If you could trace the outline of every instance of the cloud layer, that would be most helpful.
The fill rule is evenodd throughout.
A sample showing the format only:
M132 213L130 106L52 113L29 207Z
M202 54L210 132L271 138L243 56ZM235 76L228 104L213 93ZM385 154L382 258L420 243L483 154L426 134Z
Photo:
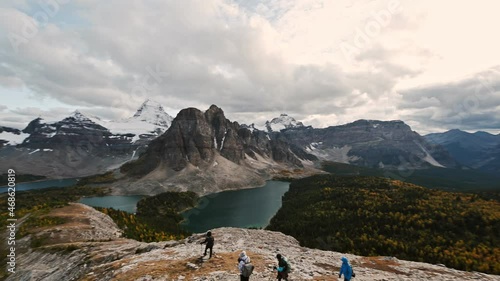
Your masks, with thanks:
M83 108L92 113L110 118L126 117L136 109L144 99L151 98L165 105L170 112L191 106L205 109L212 103L222 107L230 118L243 122L262 122L284 111L314 126L336 125L360 119L403 119L420 132L460 128L470 130L499 130L499 118L493 113L500 107L499 88L500 42L489 31L500 25L500 21L493 12L498 4L494 1L483 1L479 4L460 4L450 1L437 4L430 1L371 1L367 3L349 0L331 2L306 0L228 1L221 0L145 1L52 0L48 1L17 1L0 5L0 93L15 101L15 90L30 92L33 98L43 98L57 101L70 109ZM30 108L19 104L0 111L0 123L26 122L23 113L47 114L52 108ZM478 94L473 106L466 106L466 114L458 109L481 83L482 76L487 84ZM55 107L53 112L62 113L61 108Z

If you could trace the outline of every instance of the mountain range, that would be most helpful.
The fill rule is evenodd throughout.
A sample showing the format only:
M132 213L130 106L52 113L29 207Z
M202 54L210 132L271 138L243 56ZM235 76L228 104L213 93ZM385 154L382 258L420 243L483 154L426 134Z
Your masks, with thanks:
M39 117L30 122L25 129L21 130L4 127L0 128L0 156L2 169L12 168L16 169L18 173L43 175L50 177L76 177L94 174L118 167L124 163L138 157L139 153L145 150L149 142L167 130L173 118L164 111L162 106L155 102L146 100L133 116L127 119L115 121L106 121L94 116L87 116L78 111L73 112L70 116L56 122L48 122Z
M500 172L500 134L496 135L481 131L473 133L471 133L456 129L441 133L426 134L425 139L431 143L445 147L453 158L463 165L471 168L493 173L497 173Z
M15 168L20 173L43 175L50 177L80 177L113 170L118 180L114 187L115 193L155 194L169 190L193 190L201 195L227 189L256 186L273 177L299 177L322 172L319 168L322 160L392 170L419 170L433 167L461 169L466 168L481 168L488 171L498 171L495 165L500 158L488 152L498 151L498 143L493 142L498 136L479 134L479 147L487 145L472 165L452 149L455 142L442 140L451 139L446 136L434 135L421 136L402 121L359 120L345 125L316 128L304 125L287 114L282 114L260 126L240 124L227 119L222 109L214 105L205 111L194 108L182 109L174 119L166 113L161 105L151 100L146 100L131 118L115 121L106 121L94 116L86 116L77 111L60 121L46 122L40 118L33 119L24 130L0 127L0 158L2 162L0 169ZM463 145L462 153L475 153L470 146ZM487 162L484 157L491 157Z

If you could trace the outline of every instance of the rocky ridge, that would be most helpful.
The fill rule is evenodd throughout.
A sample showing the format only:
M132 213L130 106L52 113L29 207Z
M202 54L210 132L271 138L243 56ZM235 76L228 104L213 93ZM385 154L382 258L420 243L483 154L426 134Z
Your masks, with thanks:
M164 111L162 106L155 102L148 100L142 104L133 117L119 121L106 121L94 116L87 116L78 111L73 112L70 116L56 122L48 122L41 118L33 119L23 131L10 128L0 127L0 159L6 159L10 161L1 161L0 168L13 168L25 174L34 174L47 176L52 178L85 176L100 173L117 168L126 162L137 158L145 149L151 140L157 137L167 130L170 125L172 118Z
M318 159L362 166L393 169L404 168L413 168L442 167L455 168L459 166L456 162L442 146L431 144L416 132L412 131L408 125L401 121L359 120L348 124L323 128L314 128L310 127L286 129L281 131L280 136L283 140L302 148L308 153L317 157Z
M214 256L210 259L199 259L203 247L198 243L203 238L202 234L197 234L180 241L170 241L155 243L144 243L119 237L119 231L109 217L82 204L72 204L61 209L55 209L48 215L55 216L73 216L66 224L46 227L18 241L20 252L16 272L6 280L124 280L238 280L238 272L236 267L238 254L243 250L247 252L256 267L250 280L275 280L275 274L271 267L276 264L275 255L280 253L287 257L292 265L291 280L337 280L341 257L346 255L352 263L356 274L355 280L385 281L394 280L500 280L500 276L455 270L438 265L406 261L391 257L365 257L301 247L296 239L278 232L233 228L220 228L212 230L215 239ZM40 248L30 249L31 240L41 236L49 237Z
M134 193L143 194L146 190L148 194L153 194L168 191L179 191L190 190L202 195L228 189L233 189L263 185L264 181L281 172L298 169L300 176L311 174L314 169L312 160L317 158L306 153L301 149L279 139L272 138L265 132L243 128L236 122L232 122L225 117L223 110L213 104L209 109L203 112L195 108L182 109L173 121L171 126L167 132L150 143L146 152L135 161L122 166L121 171L129 177L113 185L115 194L126 193Z

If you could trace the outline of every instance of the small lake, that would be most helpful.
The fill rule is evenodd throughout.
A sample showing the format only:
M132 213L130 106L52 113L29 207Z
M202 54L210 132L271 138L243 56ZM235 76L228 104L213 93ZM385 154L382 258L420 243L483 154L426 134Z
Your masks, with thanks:
M227 226L247 228L248 227L265 227L280 208L282 203L282 196L288 191L290 183L281 181L267 181L264 186L255 188L227 191L211 194L200 198L198 206L185 212L182 214L185 219L183 226L189 231L196 233L201 233L214 228ZM137 202L146 196L142 195L133 195L131 196L115 196L87 197L83 198L78 202L95 207L107 207L125 211L131 213L135 213ZM67 187L77 184L78 178L71 178L69 179L63 179L49 180L16 184L16 191L39 189L54 187ZM0 189L0 193L7 193L7 187L3 185Z
M119 210L125 211L131 213L136 213L136 208L137 202L141 199L145 197L144 195L131 195L129 196L113 196L91 197L86 197L79 199L79 203L85 204L94 207L100 207L113 208Z
M200 203L197 207L187 211L182 214L186 220L183 226L189 231L196 233L206 232L211 229L219 227L240 227L244 228L251 227L264 227L268 225L270 220L276 213L282 205L282 196L288 191L290 183L281 181L267 181L265 185L257 188L228 191L208 195L201 198Z
M20 183L16 183L16 191L21 191L37 189L42 189L52 187L64 187L71 186L76 184L78 180L78 178L69 178L65 179L62 179L46 180L31 182ZM0 193L4 193L8 191L8 186L0 186Z

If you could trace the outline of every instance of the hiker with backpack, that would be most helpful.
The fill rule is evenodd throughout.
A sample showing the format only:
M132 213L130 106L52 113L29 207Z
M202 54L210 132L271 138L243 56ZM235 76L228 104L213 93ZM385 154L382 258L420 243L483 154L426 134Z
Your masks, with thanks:
M280 254L277 254L276 258L278 259L278 264L277 268L275 265L274 269L276 269L278 273L277 276L277 278L279 281L283 279L283 280L288 281L288 274L290 273L291 269L291 267L288 261L285 257Z
M238 261L238 268L240 272L240 281L249 281L249 278L253 271L254 267L251 263L250 258L247 256L245 251L242 251L239 256Z
M354 273L351 265L346 257L342 257L341 259L342 263L339 274L339 278L341 278L342 274L344 275L344 281L350 281L352 277L356 277Z
M210 253L209 258L213 257L212 256L212 251L214 244L214 239L212 235L211 231L208 231L206 235L206 237L204 241L199 244L206 244L205 250L203 256L206 256L207 254L207 250L210 249Z

